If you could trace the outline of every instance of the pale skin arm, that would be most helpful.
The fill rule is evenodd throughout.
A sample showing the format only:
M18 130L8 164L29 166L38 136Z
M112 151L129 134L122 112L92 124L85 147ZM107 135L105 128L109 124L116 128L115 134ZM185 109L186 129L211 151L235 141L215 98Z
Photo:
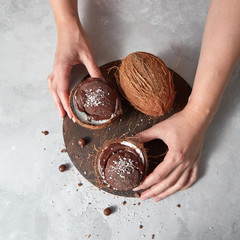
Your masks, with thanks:
M192 92L187 105L182 111L174 115L168 119L138 134L142 142L146 142L158 138L163 140L168 146L169 150L163 161L156 168L135 190L147 189L141 195L141 199L144 200L153 197L156 202L169 196L177 191L187 189L197 179L198 167L205 133L218 108L225 88L235 66L239 60L240 52L240 0L212 0L210 6L205 27L199 61L195 78Z
M57 30L58 36L54 64L52 73L48 76L48 87L51 94L58 110L60 116L64 117L67 111L69 118L73 117L70 111L69 98L69 77L71 70L73 66L80 63L84 65L87 69L91 77L103 77L96 63L91 45L89 39L83 29L79 19L77 7L77 0L49 0L54 14Z

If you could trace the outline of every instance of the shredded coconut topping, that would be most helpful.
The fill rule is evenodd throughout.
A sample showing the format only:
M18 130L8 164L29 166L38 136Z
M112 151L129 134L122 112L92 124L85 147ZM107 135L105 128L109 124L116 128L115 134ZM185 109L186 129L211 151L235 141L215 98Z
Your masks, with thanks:
M112 166L110 171L112 172L116 172L121 178L125 178L124 174L131 174L135 167L134 165L134 161L130 158L128 157L124 157L118 156L118 161L114 161L112 162L116 165L114 166Z
M91 89L87 89L85 90L86 94L86 98L87 98L85 103L84 104L85 108L86 107L98 106L102 104L105 105L102 102L103 99L105 94L104 95L104 91L100 88L95 91L94 91Z

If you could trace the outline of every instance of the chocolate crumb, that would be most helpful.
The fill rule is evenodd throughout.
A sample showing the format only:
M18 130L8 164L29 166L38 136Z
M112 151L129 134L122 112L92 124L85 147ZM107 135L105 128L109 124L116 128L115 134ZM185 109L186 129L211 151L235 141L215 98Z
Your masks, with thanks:
M78 185L80 188L83 184L82 183L78 183Z
M155 234L152 234L152 239L156 238L155 237Z
M143 225L140 225L139 228L142 229L143 227Z
M142 202L138 202L138 205L142 204L140 203Z
M87 141L83 138L79 138L78 141L79 146L83 147L84 145L85 147L86 142Z
M138 198L140 198L140 194L139 193L135 193L135 197Z
M181 204L179 204L175 205L179 208L181 207Z
M126 203L128 202L124 201L123 200L122 205L126 205Z
M137 203L132 204L135 206L136 204Z
M89 202L88 205L91 205L91 202Z
M46 148L45 148L42 150L46 150Z
M62 149L61 152L62 153L66 153L68 151L66 149Z
M45 135L48 135L50 133L47 131L43 131L41 132Z
M59 171L62 172L66 171L67 168L66 165L63 164L59 166Z
M88 238L91 238L91 234L90 235L89 233Z
M104 214L107 216L109 216L112 212L111 208L107 208L105 209L104 210Z

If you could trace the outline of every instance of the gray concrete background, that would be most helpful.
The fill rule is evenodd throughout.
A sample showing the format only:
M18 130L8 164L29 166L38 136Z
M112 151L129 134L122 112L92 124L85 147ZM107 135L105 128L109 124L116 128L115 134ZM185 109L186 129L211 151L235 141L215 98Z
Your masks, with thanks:
M56 31L53 16L48 1L32 0L0 0L0 144L0 239L37 240L68 239L72 240L81 239L97 239L103 240L150 239L154 233L157 240L187 239L239 239L240 233L240 166L239 162L240 126L240 85L239 81L240 69L238 65L227 88L219 110L207 133L200 165L199 179L189 190L179 192L157 204L151 199L138 205L139 199L126 199L108 194L98 190L84 179L73 166L66 173L59 173L58 166L62 163L70 163L69 155L60 152L64 145L62 135L62 121L59 117L47 88L46 78L51 71L55 49ZM121 58L134 51L140 50L150 52L161 57L169 67L174 67L180 54L181 42L183 40L183 55L176 71L192 85L199 55L202 34L209 4L208 0L195 1L191 0L165 1L150 0L144 1L97 0L87 1L81 0L78 5L82 22L92 41L97 60L99 65ZM103 209L108 206L116 206L116 212L108 217L103 214ZM45 136L40 132L48 129L49 135ZM83 187L77 187L79 182L83 183ZM128 203L122 206L124 199ZM181 208L177 208L176 204L181 204ZM143 228L138 228L141 223Z

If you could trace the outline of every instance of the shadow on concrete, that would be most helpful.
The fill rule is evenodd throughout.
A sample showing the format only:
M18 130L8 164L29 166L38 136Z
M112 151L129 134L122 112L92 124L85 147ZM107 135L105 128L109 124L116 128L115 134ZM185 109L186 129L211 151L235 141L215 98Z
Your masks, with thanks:
M122 51L123 43L117 40L117 33L123 32L124 28L125 27L123 23L119 18L114 7L111 7L112 4L104 4L104 0L102 5L100 0L98 5L96 1L87 1L84 5L84 12L88 19L84 24L84 28L90 39L94 50L94 53L97 63L104 64L110 61L118 60L120 55Z

